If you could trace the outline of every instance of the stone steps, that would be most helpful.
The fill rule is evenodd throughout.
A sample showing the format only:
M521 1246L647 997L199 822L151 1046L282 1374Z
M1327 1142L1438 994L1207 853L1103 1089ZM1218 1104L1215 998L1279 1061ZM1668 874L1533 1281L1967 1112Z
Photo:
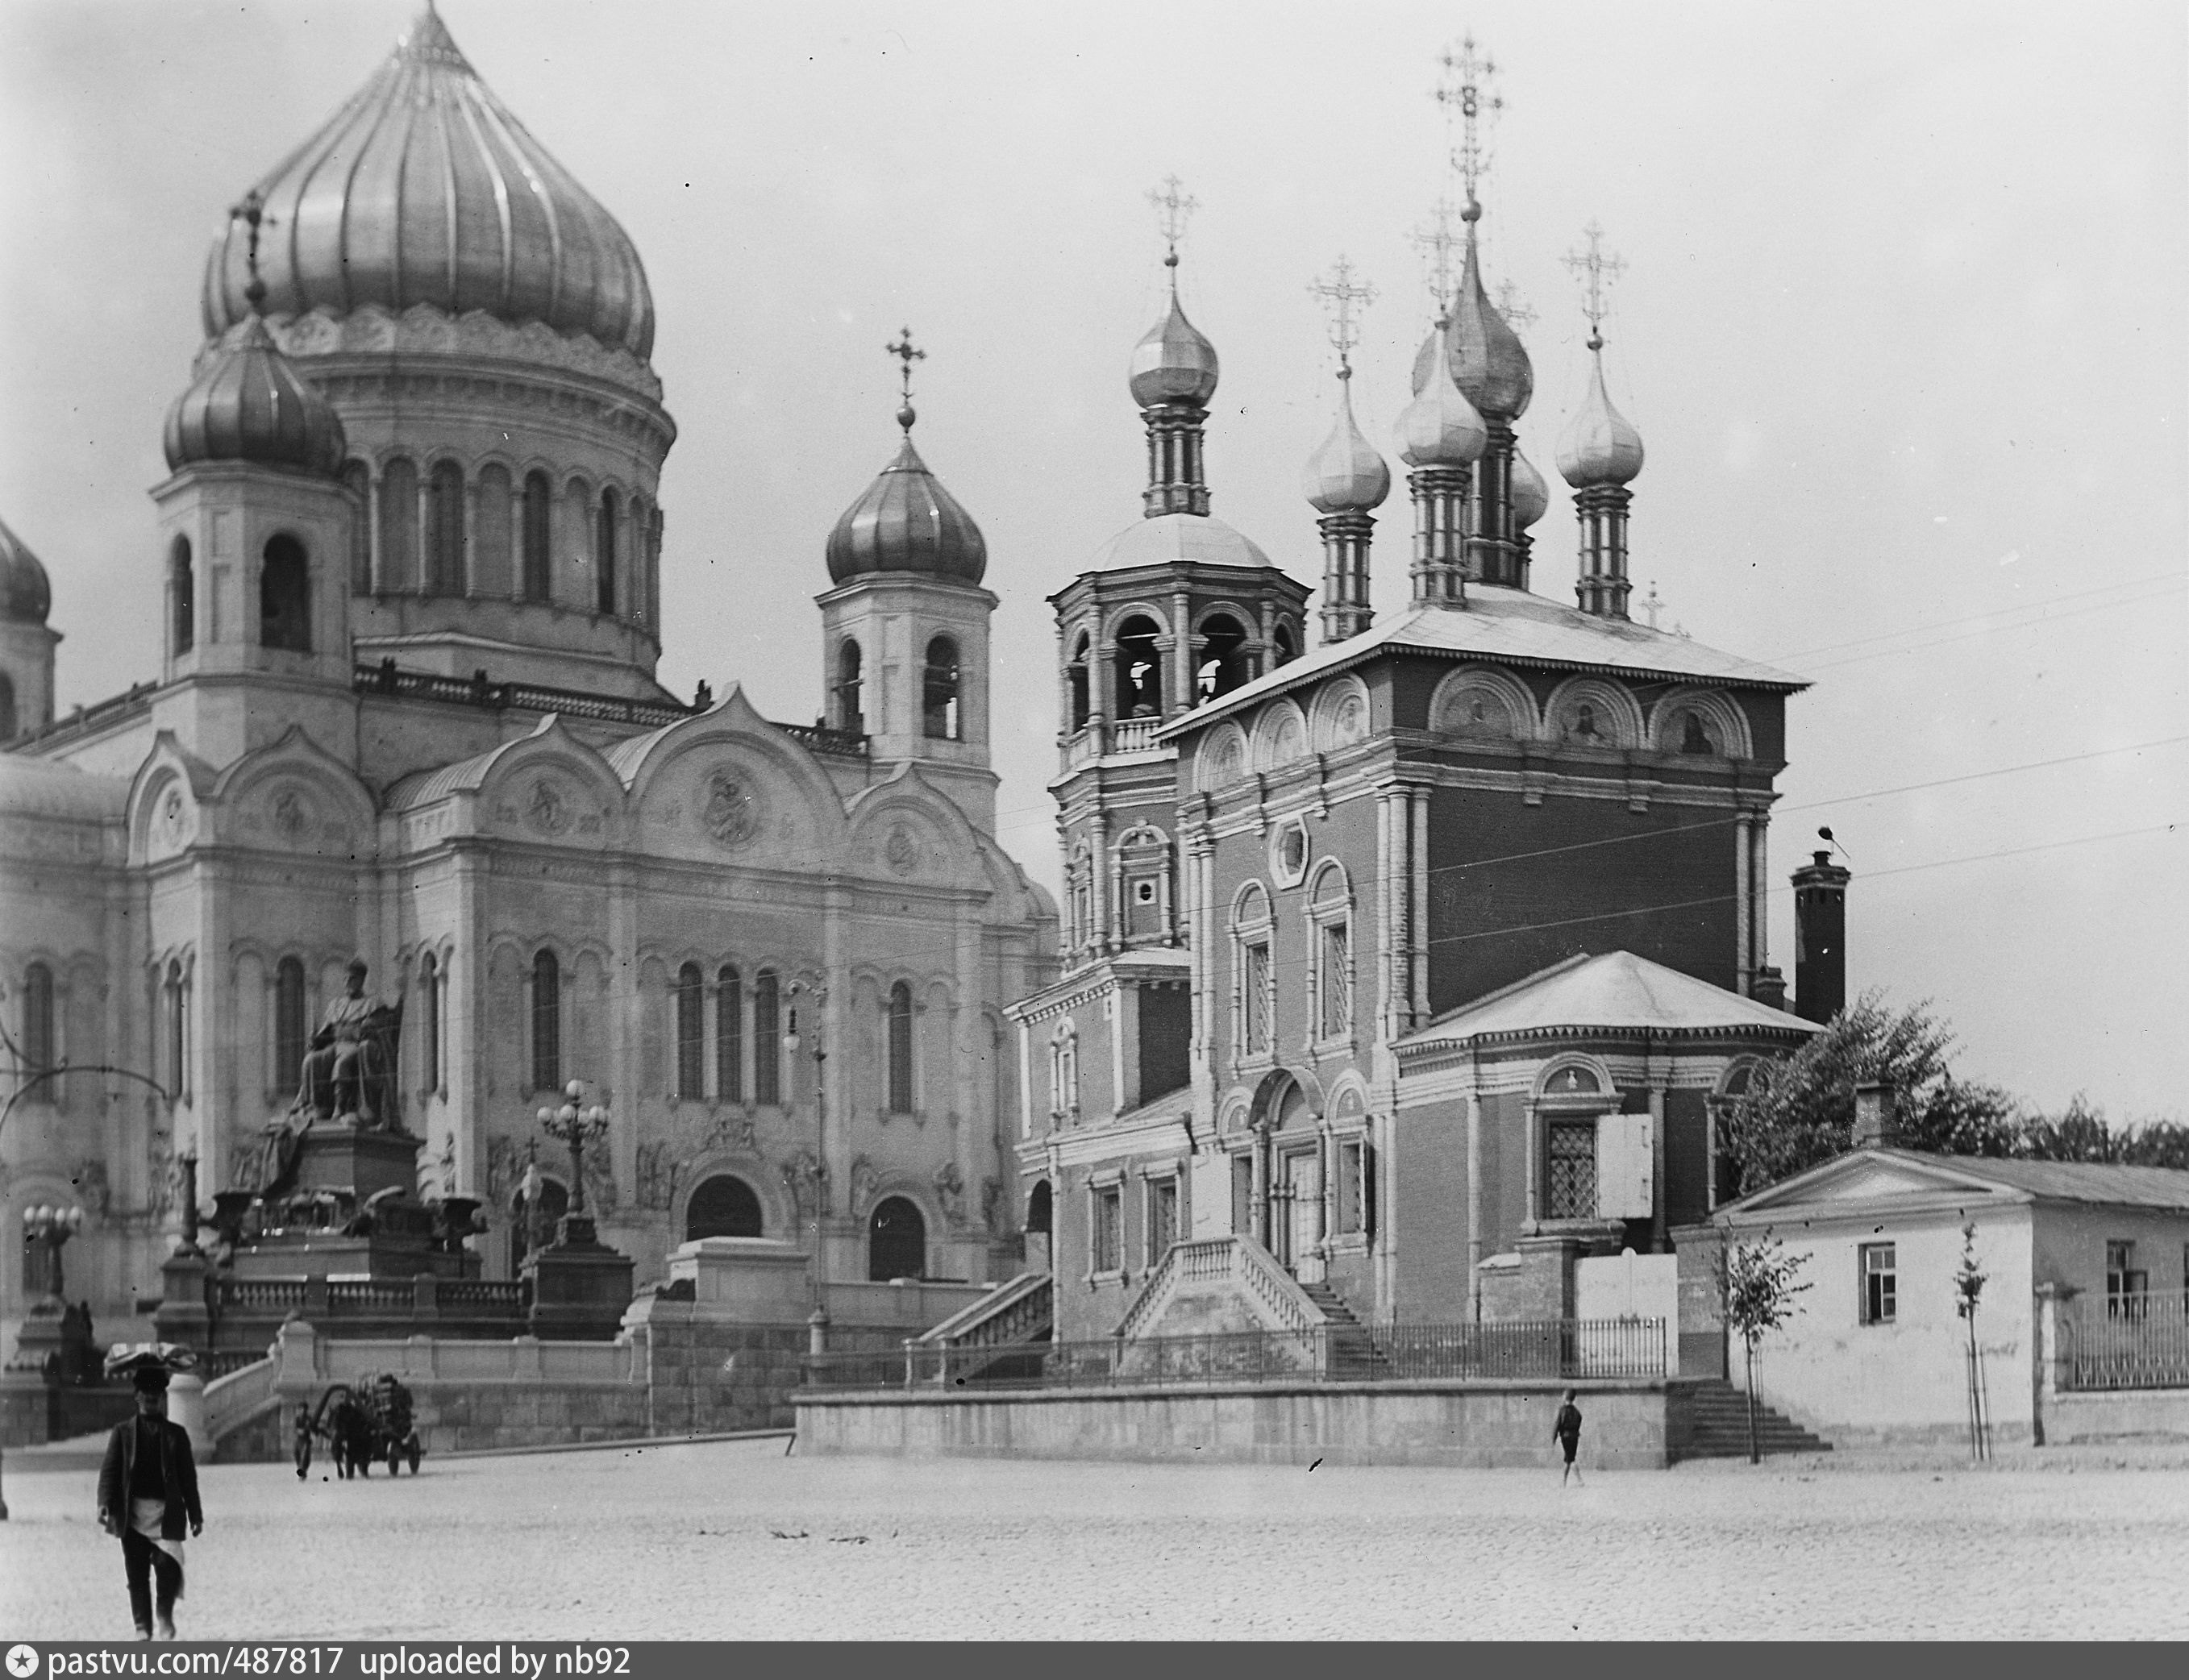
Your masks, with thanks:
M1690 1394L1691 1430L1688 1442L1674 1455L1680 1458L1745 1457L1749 1451L1746 1394L1722 1380L1712 1379L1695 1385ZM1773 1454L1830 1451L1832 1445L1759 1401L1756 1409L1756 1445L1758 1452Z

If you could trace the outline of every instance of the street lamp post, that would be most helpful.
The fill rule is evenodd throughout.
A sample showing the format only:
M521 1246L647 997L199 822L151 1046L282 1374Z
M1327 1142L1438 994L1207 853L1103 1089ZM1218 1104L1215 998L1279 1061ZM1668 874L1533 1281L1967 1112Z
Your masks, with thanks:
M25 1208L22 1215L26 1247L40 1253L39 1281L43 1285L43 1299L57 1309L64 1302L61 1251L65 1242L81 1228L83 1217L82 1208L38 1204Z
M568 1243L574 1232L581 1242L591 1235L591 1220L586 1216L583 1158L585 1145L605 1137L610 1118L607 1106L598 1103L580 1106L584 1093L583 1081L573 1078L564 1089L565 1101L557 1107L540 1106L535 1117L543 1131L568 1145L571 1156L572 1195L557 1241Z
M828 997L827 985L817 982L809 989L803 981L793 981L789 991L794 999L802 992L809 991L812 1000L812 1055L816 1067L815 1101L816 1132L814 1165L810 1179L814 1243L810 1273L815 1309L808 1322L814 1351L821 1351L826 1338L827 1318L822 1225L822 1186L827 1174L825 1147L825 1066L827 1056L825 1033L821 1012ZM794 1000L782 1042L786 1051L795 1057L800 1048L797 1008Z

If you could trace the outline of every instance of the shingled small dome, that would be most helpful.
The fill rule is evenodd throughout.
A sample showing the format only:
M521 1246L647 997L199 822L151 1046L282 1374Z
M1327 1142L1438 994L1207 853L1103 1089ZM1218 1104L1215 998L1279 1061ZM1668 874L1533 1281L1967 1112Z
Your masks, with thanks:
M1540 522L1550 505L1548 487L1541 472L1516 448L1512 457L1508 496L1508 503L1515 529L1525 530Z
M1586 399L1561 438L1556 465L1567 483L1575 489L1606 485L1624 485L1638 475L1644 462L1644 450L1638 432L1611 404L1604 382L1599 340L1591 339L1592 372Z
M1481 456L1489 437L1483 416L1452 379L1447 352L1449 326L1441 323L1423 348L1426 372L1417 366L1417 396L1400 414L1396 427L1400 455L1409 466L1419 468L1468 467Z
M1134 402L1144 410L1171 403L1204 407L1217 388L1219 374L1218 356L1213 343L1186 320L1174 288L1167 314L1136 345L1131 359L1128 384Z
M832 580L841 584L858 576L884 572L915 573L978 585L985 574L985 540L973 519L926 467L915 450L908 429L898 455L840 517L828 539L825 557Z
M1349 401L1349 376L1341 376L1339 413L1331 434L1308 460L1302 488L1306 499L1322 514L1373 510L1387 498L1391 486L1390 470L1356 425Z
M263 322L253 316L239 333L207 360L199 376L172 405L166 418L163 444L170 468L212 461L244 461L331 475L341 469L345 450L344 429L334 409L280 351Z
M0 523L0 622L43 625L50 611L50 586L46 573L37 556L3 523Z
M392 55L333 117L257 184L270 224L260 243L259 272L268 288L266 311L280 318L323 309L337 316L370 304L399 314L421 303L454 315L478 309L518 326L533 321L647 358L654 336L654 310L639 256L623 229L524 128L478 76L429 5ZM214 338L253 312L247 296L249 231L233 218L210 250L201 301L206 333Z

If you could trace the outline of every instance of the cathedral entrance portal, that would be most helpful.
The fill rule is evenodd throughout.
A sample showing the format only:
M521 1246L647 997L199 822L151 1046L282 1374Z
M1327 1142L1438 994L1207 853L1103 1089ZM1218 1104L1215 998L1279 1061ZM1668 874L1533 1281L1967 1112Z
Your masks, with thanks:
M901 1277L916 1279L925 1274L926 1242L925 1218L912 1202L899 1196L884 1199L875 1208L869 1222L869 1281L888 1282Z
M744 1179L727 1174L707 1178L693 1192L687 1206L686 1242L710 1237L761 1237L763 1234L762 1210L755 1192Z
M1281 1156L1270 1225L1278 1260L1304 1281L1319 1281L1322 1275L1321 1261L1317 1251L1321 1239L1321 1178L1319 1154L1312 1151L1292 1151Z

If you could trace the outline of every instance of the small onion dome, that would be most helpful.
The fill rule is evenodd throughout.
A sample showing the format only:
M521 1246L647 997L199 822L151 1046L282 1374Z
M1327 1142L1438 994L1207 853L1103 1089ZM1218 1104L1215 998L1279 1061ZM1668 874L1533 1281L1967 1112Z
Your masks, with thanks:
M1512 457L1508 501L1515 529L1526 529L1538 523L1548 509L1549 494L1547 485L1538 470L1516 448Z
M322 309L337 317L371 304L397 314L421 303L454 315L478 309L518 327L536 320L561 335L584 335L646 359L654 338L654 308L641 260L624 229L536 140L478 76L429 3L391 55L325 125L256 184L271 226L258 251L268 312L280 318ZM233 218L210 247L201 300L206 335L214 338L254 311L247 296L249 230Z
M0 523L0 622L43 625L50 609L50 589L46 572L36 555L3 523Z
M1451 314L1450 363L1454 380L1483 416L1493 421L1510 424L1524 413L1533 393L1532 364L1519 338L1488 299L1482 283L1473 223L1470 215L1463 270ZM1426 344L1417 356L1414 378L1417 393L1426 383L1429 347Z
M1428 376L1417 388L1417 395L1401 413L1396 427L1401 456L1411 467L1468 467L1481 456L1487 442L1487 429L1481 414L1451 378L1446 347L1449 325L1441 322L1429 343Z
M1381 505L1389 493L1391 480L1388 466L1358 428L1349 402L1349 370L1340 373L1340 410L1330 437L1311 455L1304 475L1303 489L1306 498L1321 514L1370 511Z
M1204 407L1218 387L1219 359L1213 344L1186 320L1179 302L1174 280L1168 309L1164 318L1136 344L1130 362L1128 385L1134 402L1143 410L1174 403Z
M840 517L827 540L826 558L830 577L838 583L879 572L907 572L936 575L977 585L985 572L985 540L972 518L925 466L913 444L908 427L898 455Z
M170 468L209 461L246 461L332 475L342 467L345 449L344 428L332 407L280 352L262 320L252 316L238 334L208 360L198 377L172 405L164 422L164 450Z
M1558 448L1556 465L1567 483L1576 489L1604 485L1623 485L1638 475L1644 462L1644 450L1639 433L1612 405L1604 386L1601 359L1602 339L1592 337L1589 342L1592 359L1590 386L1583 404L1567 427Z

